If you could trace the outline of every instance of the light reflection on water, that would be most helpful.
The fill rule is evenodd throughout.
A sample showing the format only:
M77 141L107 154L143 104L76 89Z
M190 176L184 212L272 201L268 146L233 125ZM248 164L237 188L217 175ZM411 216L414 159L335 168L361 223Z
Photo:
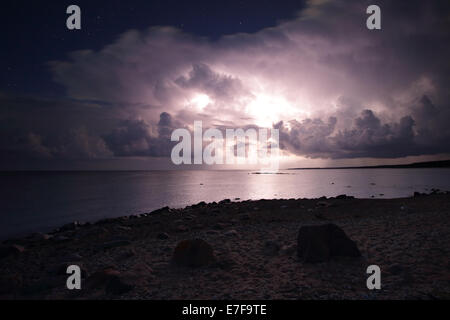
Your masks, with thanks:
M181 207L203 201L208 202L239 198L243 200L252 199L291 198L313 198L343 194L352 195L359 198L381 197L386 198L404 197L412 195L414 191L424 192L433 188L450 191L450 169L345 169L280 171L284 174L252 174L248 171L157 171L135 172L88 172L0 173L1 194L0 229L0 238L35 231L46 231L71 221L95 221L103 218L148 212L164 206Z

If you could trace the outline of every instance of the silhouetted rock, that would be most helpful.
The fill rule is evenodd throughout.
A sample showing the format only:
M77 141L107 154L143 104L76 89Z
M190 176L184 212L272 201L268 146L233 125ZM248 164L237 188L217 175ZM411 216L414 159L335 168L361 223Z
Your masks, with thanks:
M336 199L354 199L354 197L352 196L348 196L345 194L340 195L336 196Z
M153 211L150 213L151 215L164 213L166 212L170 212L170 207L166 206L166 207L161 208Z
M300 259L305 262L309 262L313 263L318 262L324 262L336 256L340 256L359 257L361 254L354 241L348 238L344 231L334 224L323 224L325 225L308 226L304 226L300 228L298 236L298 255Z
M212 247L205 241L201 239L193 239L189 240L184 240L179 242L174 251L173 257L173 261L176 265L180 266L189 267L199 267L208 265L216 261L215 259Z
M205 201L202 201L197 204L193 205L192 204L192 208L198 208L203 207L207 205Z

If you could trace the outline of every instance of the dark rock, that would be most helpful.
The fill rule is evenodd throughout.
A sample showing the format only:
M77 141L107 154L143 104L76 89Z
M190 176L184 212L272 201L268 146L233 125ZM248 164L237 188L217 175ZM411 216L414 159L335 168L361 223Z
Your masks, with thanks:
M121 273L117 270L111 267L107 267L100 270L98 271L89 276L87 280L88 286L91 288L96 288L100 287L105 286L112 277L117 276Z
M80 254L76 253L71 253L66 255L61 258L61 262L74 262L81 261L83 257Z
M265 255L269 256L273 256L277 255L280 249L280 245L276 242L271 240L269 240L264 243L263 252Z
M128 232L126 231L131 231L132 229L131 227L119 225L119 226L116 227L118 230Z
M118 257L118 259L123 260L129 259L130 258L136 255L135 249L131 247L132 248L125 248Z
M340 195L336 196L336 199L354 199L354 197L352 196L348 196L345 194Z
M169 239L169 235L168 234L163 232L164 233L159 233L157 237L158 239L163 240Z
M212 247L205 241L201 239L193 239L189 240L184 240L178 243L174 251L173 256L173 261L176 265L180 266L189 267L199 267L208 265L215 262L215 259Z
M285 255L290 255L294 254L296 250L296 245L294 244L290 244L292 245L285 245L281 247L280 252Z
M104 249L108 249L125 246L129 245L132 243L128 240L115 240L111 241L103 243L101 247Z
M12 256L16 256L24 252L25 251L24 247L23 247L19 245L13 244L11 245L4 245L0 246L0 259L7 258L5 257Z
M298 236L298 255L300 259L305 262L309 262L313 263L318 262L324 262L329 260L333 257L338 256L359 257L361 254L354 241L348 238L344 231L334 224L323 224L325 225L305 226L300 228Z
M197 204L192 206L194 208L202 207L206 206L206 202L202 201Z
M152 215L155 214L159 214L163 213L170 212L170 207L167 206L162 208L152 211L150 214Z
M229 199L225 199L221 201L220 200L219 204L226 204L231 203L231 200Z
M220 260L215 263L215 266L223 270L230 270L234 268L237 264L235 260L229 256L227 256L220 259Z
M246 220L250 220L251 218L249 214L242 214L240 217L241 220L246 221Z
M316 206L323 207L329 207L330 205L331 204L325 201L318 201L316 204Z
M224 233L224 235L229 236L237 236L238 234L239 233L235 230L233 229L231 230L230 230Z
M112 294L115 295L120 295L128 292L132 290L134 287L133 285L126 282L121 278L118 276L112 276L111 278L106 285L105 288L106 293Z
M180 225L176 227L176 231L179 232L185 232L189 231L189 228L186 226L184 225Z
M226 228L226 224L222 223L218 223L214 225L213 228L213 229L218 230L224 230Z
M324 215L319 213L315 213L314 216L319 220L328 220Z
M386 269L387 272L393 275L399 275L405 272L405 268L398 264L394 264L392 265Z
M93 274L87 279L88 287L91 289L105 288L105 292L112 294L123 294L133 289L133 285L128 283L121 277L121 273L117 270L111 267L107 267L102 270L98 271Z

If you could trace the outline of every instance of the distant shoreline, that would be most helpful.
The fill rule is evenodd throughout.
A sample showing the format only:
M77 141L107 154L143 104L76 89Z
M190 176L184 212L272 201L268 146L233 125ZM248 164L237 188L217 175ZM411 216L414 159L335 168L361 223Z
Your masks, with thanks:
M69 173L73 174L78 173L100 173L123 172L152 172L175 171L241 171L245 172L252 171L251 169L214 169L194 168L188 169L174 169L152 170L47 170L0 170L0 174L30 174L53 173ZM326 167L306 167L282 168L281 171L286 170L324 170L347 169L388 169L411 168L450 168L450 160L443 160L441 161L437 161L419 162L407 164L391 165L363 166Z
M408 164L392 165L388 165L366 166L358 166L336 167L320 167L298 168L289 168L285 170L315 170L346 169L387 169L410 168L450 168L450 160L441 160L443 161L438 161L420 162Z

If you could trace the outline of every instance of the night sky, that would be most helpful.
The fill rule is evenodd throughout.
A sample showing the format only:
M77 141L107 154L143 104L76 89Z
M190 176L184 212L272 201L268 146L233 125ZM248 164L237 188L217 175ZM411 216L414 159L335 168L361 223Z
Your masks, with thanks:
M450 1L330 1L322 0L300 1L130 1L24 1L2 2L0 13L1 33L0 72L0 170L81 169L171 169L170 152L174 144L170 140L171 132L178 128L192 129L194 121L203 121L204 126L221 130L229 128L279 128L283 167L387 164L450 158L450 85ZM66 7L75 3L82 9L82 30L69 31L66 27ZM379 5L382 12L382 30L366 29L366 7L371 4Z
M181 1L177 0L103 1L19 1L6 1L2 3L1 18L2 38L0 88L7 91L49 95L62 94L64 89L51 81L51 76L44 63L53 60L64 59L69 52L86 48L97 50L112 42L122 33L131 29L141 30L153 26L173 26L186 32L216 40L221 36L242 32L253 33L267 27L274 27L279 21L293 18L304 6L302 1L270 1L266 0L254 1ZM70 31L66 28L66 8L73 3L81 7L82 13L82 30Z

